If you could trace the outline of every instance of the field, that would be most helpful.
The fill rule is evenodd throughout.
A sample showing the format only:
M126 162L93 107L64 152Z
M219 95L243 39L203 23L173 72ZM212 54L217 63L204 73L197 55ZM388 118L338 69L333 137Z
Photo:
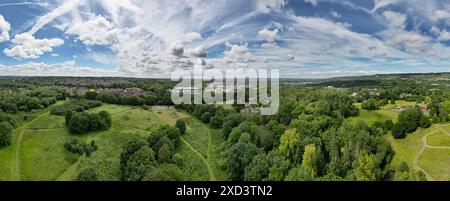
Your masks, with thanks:
M174 125L177 119L187 119L188 132L182 137L182 143L176 152L184 157L184 165L182 169L188 180L226 180L226 174L220 167L219 147L223 140L216 131L210 130L207 126L191 117L185 113L177 111L172 108L159 110L155 109L145 110L141 107L122 106L105 104L100 107L91 110L95 111L106 110L112 114L113 121L112 128L106 131L89 133L77 137L86 142L95 140L99 148L90 157L82 156L68 152L64 149L63 145L67 139L74 136L69 134L64 124L64 117L51 115L45 110L41 111L36 117L28 122L22 123L14 132L13 145L0 150L0 180L73 180L84 168L92 168L97 171L101 180L120 180L119 161L122 146L128 139L134 136L146 137L161 124L169 124Z
M408 166L412 167L416 170L420 170L426 174L428 180L442 180L446 181L450 179L450 144L448 143L450 139L449 128L450 124L437 124L427 129L423 129L419 128L416 132L410 134L404 139L393 139L390 135L389 138L395 153L393 160L389 166L389 168L394 169L403 161L407 162Z
M427 129L419 128L416 132L407 135L406 139L393 139L390 132L388 132L387 136L395 152L392 162L387 166L386 170L394 170L398 168L401 162L405 161L411 169L420 170L426 174L428 180L444 180L446 181L450 179L450 124L437 124ZM347 121L354 122L362 120L369 124L373 123L376 121L383 122L390 119L396 122L398 114L390 109L397 109L403 106L414 106L416 102L396 101L396 103L383 106L381 109L372 111L361 109L359 116L348 118ZM356 106L360 108L360 104L355 104Z

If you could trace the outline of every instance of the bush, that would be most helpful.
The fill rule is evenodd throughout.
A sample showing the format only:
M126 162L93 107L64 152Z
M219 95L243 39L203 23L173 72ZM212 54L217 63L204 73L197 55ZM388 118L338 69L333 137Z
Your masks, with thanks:
M98 176L97 172L93 169L91 167L80 172L81 173L77 176L76 181L98 181Z
M55 115L61 115L59 116L65 115L68 110L71 110L76 112L80 112L96 107L101 106L101 102L99 101L94 100L78 99L73 99L63 104L52 107L51 111L50 109L50 114Z
M185 134L186 130L186 124L184 120L180 119L179 118L176 122L175 128L176 127L180 130L181 134Z
M71 134L83 134L89 132L103 130L107 130L111 127L112 119L110 113L105 111L101 111L98 113L94 113L82 112L80 113L74 112L70 111L66 111L66 117L65 115L66 124Z
M13 126L11 126L11 124L5 121L1 121L3 122L0 122L0 147L4 147L10 145L12 142L12 134Z
M391 120L386 120L385 123L384 128L385 126L385 129L389 131L390 130L392 130L393 126L393 121Z
M379 105L377 101L374 99L369 99L367 100L362 102L361 107L362 109L371 110L375 110L379 109Z
M76 138L69 138L64 145L65 149L70 152L82 155L85 151L85 149L86 145L82 142Z

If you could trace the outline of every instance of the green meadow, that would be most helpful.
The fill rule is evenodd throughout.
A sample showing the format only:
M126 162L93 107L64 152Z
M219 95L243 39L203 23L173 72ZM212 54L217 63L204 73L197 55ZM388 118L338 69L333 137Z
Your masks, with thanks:
M93 132L77 136L70 134L64 124L64 116L49 115L48 110L39 111L35 117L27 122L23 122L13 131L13 144L0 150L0 180L74 180L81 171L87 168L92 168L97 171L101 180L120 180L120 173L119 169L121 148L132 136L148 137L152 131L164 124L174 125L177 119L186 119L188 129L186 134L182 136L181 144L176 151L184 158L184 164L182 168L187 180L228 180L222 167L219 147L223 144L223 139L217 132L187 114L171 108L167 109L145 109L138 107L103 104L103 106L90 110L95 111L106 110L112 114L112 127L107 131ZM89 157L71 153L65 150L63 145L68 139L73 137L81 139L87 143L95 139L98 149Z

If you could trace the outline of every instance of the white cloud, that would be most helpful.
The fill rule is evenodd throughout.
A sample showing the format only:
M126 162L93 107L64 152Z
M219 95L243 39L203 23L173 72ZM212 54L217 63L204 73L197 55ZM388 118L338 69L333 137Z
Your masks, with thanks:
M29 32L32 35L36 33L36 32L47 24L54 20L54 19L72 11L73 9L77 7L85 1L83 0L70 0L72 1L67 1L63 3L56 8L54 9L50 12L38 18L38 19L32 28Z
M434 14L433 19L436 20L446 19L450 18L450 12L443 10L437 10L433 12L435 13Z
M374 7L372 11L373 12L379 9L380 8L393 4L395 4L400 2L403 0L374 0Z
M261 46L262 48L271 49L278 48L279 47L276 43L272 42L273 43L262 43Z
M304 1L313 5L313 6L317 6L318 4L318 0L306 0Z
M410 53L416 54L420 54L425 52L428 50L428 46L432 40L430 37L422 35L418 33L403 31L398 30L396 31L389 32L385 33L390 36L389 37L385 42L389 45L397 46L402 48L406 51Z
M226 63L234 63L249 62L254 61L253 55L252 54L249 50L247 46L247 44L237 45L239 44L232 44L228 42L225 44L228 50L224 52L223 61Z
M383 15L387 21L388 26L389 28L400 29L404 29L405 25L406 27L406 22L407 16L404 14L399 13L391 11L385 11L384 13L383 11Z
M0 43L3 42L8 41L10 39L9 34L10 28L11 28L9 23L6 21L2 15L0 15Z
M117 35L119 32L119 30L114 28L114 26L112 23L102 16L101 15L90 17L90 19L86 21L75 21L66 31L67 34L76 35L78 36L78 39L88 46L97 45L109 45L113 43L117 40Z
M100 69L88 67L80 67L76 66L75 61L71 60L61 63L50 64L42 63L30 62L23 64L19 64L11 66L0 65L0 75L19 76L88 76L92 77L101 76L123 76L126 74L120 74L116 71L111 71Z
M198 47L190 49L186 49L185 54L186 56L191 57L197 57L202 58L207 57L207 53L205 47L203 46L198 46Z
M186 41L191 42L195 40L203 39L202 38L202 37L200 33L196 32L191 32L187 34L186 35Z
M330 11L330 15L334 17L335 18L340 18L341 16L341 14L336 11L332 10Z
M13 46L9 49L7 48L3 51L7 56L24 59L34 59L39 58L39 56L47 52L52 52L54 47L62 45L64 41L58 38L46 39L48 38L41 39L37 39L29 33L23 33L21 34L17 34L12 40Z
M258 38L262 39L268 42L275 42L275 40L279 39L278 33L278 29L275 29L271 31L267 29L264 29L258 32Z
M256 3L256 9L258 12L265 13L265 14L269 13L273 10L277 10L284 6L284 0L257 0Z
M446 41L450 40L450 32L449 32L446 30L442 30L442 31L437 28L438 27L432 26L431 30L430 28L430 32L431 32L437 36L437 41Z
M172 55L179 57L183 57L184 55L184 47L181 41L176 41L172 44L171 51Z

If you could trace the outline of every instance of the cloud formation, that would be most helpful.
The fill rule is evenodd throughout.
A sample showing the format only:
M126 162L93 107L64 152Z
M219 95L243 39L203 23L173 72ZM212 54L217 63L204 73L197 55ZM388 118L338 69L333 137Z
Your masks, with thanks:
M9 23L6 21L2 15L0 15L0 43L6 41L8 41L10 39L9 34L10 28L11 28Z
M39 56L47 52L52 52L54 47L62 45L65 42L62 40L57 38L47 39L48 38L41 39L37 39L29 33L19 34L15 35L14 39L12 39L13 46L10 48L4 49L4 53L8 56L23 59L34 59L39 58Z

